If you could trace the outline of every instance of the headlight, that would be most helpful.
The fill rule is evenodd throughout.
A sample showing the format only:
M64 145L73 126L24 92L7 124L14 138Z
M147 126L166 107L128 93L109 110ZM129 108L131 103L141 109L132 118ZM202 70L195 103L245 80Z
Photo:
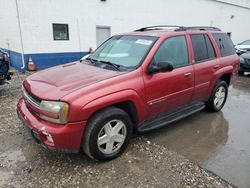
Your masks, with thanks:
M245 62L244 58L240 57L240 62L241 64L245 63Z
M43 100L40 105L41 110L45 112L40 114L40 118L45 119L43 120L49 121L54 123L63 124L67 123L69 111L69 106L67 103L63 102L49 101L45 101Z

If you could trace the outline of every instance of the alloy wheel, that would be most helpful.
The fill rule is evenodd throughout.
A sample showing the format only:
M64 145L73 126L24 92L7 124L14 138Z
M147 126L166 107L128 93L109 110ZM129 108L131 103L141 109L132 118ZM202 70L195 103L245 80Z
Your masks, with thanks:
M98 144L98 149L104 154L111 154L115 152L121 148L126 138L127 131L126 126L121 120L111 120L103 126L98 135L97 146Z
M214 101L214 104L217 109L218 109L222 106L226 96L226 89L222 86L220 87L216 90Z

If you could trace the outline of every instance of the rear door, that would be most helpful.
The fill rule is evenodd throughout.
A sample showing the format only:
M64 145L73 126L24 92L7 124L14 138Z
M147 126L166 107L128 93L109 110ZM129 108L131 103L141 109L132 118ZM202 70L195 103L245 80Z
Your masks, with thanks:
M216 57L216 52L212 43L210 37L207 33L201 34L202 33L196 34L190 34L191 41L193 50L193 64L194 70L195 84L194 93L192 98L192 102L198 101L202 101L206 100L207 94L209 90L210 84L212 81L213 76L216 70L220 68L220 64L218 59Z
M160 62L165 62L167 61L172 63L174 67L174 70L170 72L149 74L145 74L144 77L146 94L146 98L148 110L148 116L156 116L160 114L172 111L179 107L187 105L191 98L193 92L194 82L193 68L190 63L188 50L187 46L187 40L185 35L180 35L182 36L177 36L166 39L160 46L154 56L151 64L156 64Z

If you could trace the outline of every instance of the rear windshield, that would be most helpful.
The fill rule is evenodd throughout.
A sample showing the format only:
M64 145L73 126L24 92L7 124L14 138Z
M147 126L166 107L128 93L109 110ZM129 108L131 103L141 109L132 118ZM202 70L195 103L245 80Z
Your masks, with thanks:
M100 46L91 56L91 58L96 60L99 61L107 61L123 67L125 67L129 69L137 68L144 59L153 45L157 39L157 37L145 36L121 35L123 36L115 36L111 38Z
M213 35L216 41L218 46L219 46L222 56L223 57L232 55L236 54L236 52L232 41L229 36L225 33L214 33L211 35Z

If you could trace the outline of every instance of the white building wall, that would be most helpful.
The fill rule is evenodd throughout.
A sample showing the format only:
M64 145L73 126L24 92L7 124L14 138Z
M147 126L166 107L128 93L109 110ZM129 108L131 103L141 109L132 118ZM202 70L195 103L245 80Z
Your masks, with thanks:
M246 6L250 0L243 0L239 1L237 6L229 4L230 0L178 0L174 1L170 0L107 0L104 3L99 0L33 0L17 0L19 5L21 26L23 33L24 54L43 53L74 52L88 51L89 47L96 48L96 25L111 26L111 35L128 32L144 26L162 24L169 24L189 26L205 25L218 27L227 32L232 32L232 37L234 44L246 39L250 39L250 22L248 21L250 17L250 9L239 6ZM15 5L15 0L1 0L1 9L5 11L0 11L0 27L6 26L6 29L0 29L0 47L7 48L5 40L9 41L11 50L21 52L20 47L20 38L18 32L17 15ZM54 41L53 36L52 23L62 23L69 24L69 41ZM227 3L219 2L226 1Z
M0 3L0 48L4 48L6 49L10 48L14 50L12 51L16 51L20 52L21 50L21 46L18 23L16 7L15 0L1 0Z

